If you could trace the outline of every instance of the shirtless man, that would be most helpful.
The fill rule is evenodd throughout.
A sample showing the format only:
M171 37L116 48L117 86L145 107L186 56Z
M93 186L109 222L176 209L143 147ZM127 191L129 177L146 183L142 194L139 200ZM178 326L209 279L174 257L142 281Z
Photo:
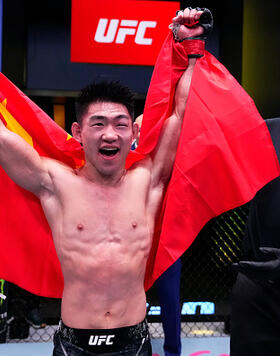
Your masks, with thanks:
M54 355L66 355L117 354L124 349L128 355L150 355L151 349L146 320L146 299L143 285L145 268L152 241L155 218L159 210L165 188L169 180L174 161L191 78L196 59L190 58L188 67L177 84L172 115L166 121L157 146L152 155L136 164L129 170L125 171L125 161L133 140L137 137L138 127L133 121L131 94L127 88L114 85L105 86L101 84L89 87L82 92L77 104L77 121L72 126L73 137L83 145L86 161L81 170L75 171L59 162L40 157L37 152L18 136L8 130L0 120L0 164L11 178L20 186L35 194L39 198L51 230L64 278L64 288L61 311L61 322L54 340L55 344ZM200 18L202 11L186 9L174 20L192 25ZM200 35L205 31L198 25L189 29L182 24L183 30L178 32L185 38Z

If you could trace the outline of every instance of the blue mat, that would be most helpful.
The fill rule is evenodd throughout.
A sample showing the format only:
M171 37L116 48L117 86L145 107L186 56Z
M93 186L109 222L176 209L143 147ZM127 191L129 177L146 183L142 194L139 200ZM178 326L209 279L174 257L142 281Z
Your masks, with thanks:
M229 337L199 337L195 338L182 338L182 351L181 356L229 356ZM164 356L163 347L163 339L152 339L153 353L160 356Z

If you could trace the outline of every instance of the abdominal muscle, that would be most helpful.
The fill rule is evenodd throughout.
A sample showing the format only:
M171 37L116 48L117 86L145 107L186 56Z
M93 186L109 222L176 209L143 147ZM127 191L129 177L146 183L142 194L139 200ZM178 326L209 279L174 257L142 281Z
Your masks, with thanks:
M63 255L62 262L62 269L64 277L64 289L61 314L63 322L70 327L88 329L108 329L134 325L140 322L145 318L146 310L146 298L144 290L144 280L145 268L149 250L149 236L145 236L141 239L127 238L114 239L112 238L102 239L97 243L90 244L79 241L79 247L76 245L71 248L65 248L60 251Z

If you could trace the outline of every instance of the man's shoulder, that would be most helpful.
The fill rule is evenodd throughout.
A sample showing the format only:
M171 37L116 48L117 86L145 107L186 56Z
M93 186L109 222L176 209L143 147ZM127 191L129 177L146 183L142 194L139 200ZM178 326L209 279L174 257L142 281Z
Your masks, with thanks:
M131 182L132 185L135 185L139 187L142 186L142 188L146 187L146 188L150 185L152 173L152 162L151 158L148 156L143 159L142 160L135 163L128 169L127 174L127 178L128 178L127 182Z
M135 172L139 171L143 169L150 171L152 170L152 160L150 156L151 155L147 155L147 156L139 161L134 163L129 169L130 172Z
M68 174L72 174L74 173L74 169L60 161L50 158L44 157L42 158L47 169L51 175L60 174L64 174L62 173Z

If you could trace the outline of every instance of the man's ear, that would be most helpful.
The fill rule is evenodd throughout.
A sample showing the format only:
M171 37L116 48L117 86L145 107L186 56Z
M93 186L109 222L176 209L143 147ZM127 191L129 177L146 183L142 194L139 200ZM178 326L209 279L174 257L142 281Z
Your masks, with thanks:
M133 125L132 129L133 131L133 140L137 138L138 137L138 133L140 129L138 123L134 122Z
M81 132L81 127L78 122L74 122L71 127L72 134L75 139L80 143L82 143Z

